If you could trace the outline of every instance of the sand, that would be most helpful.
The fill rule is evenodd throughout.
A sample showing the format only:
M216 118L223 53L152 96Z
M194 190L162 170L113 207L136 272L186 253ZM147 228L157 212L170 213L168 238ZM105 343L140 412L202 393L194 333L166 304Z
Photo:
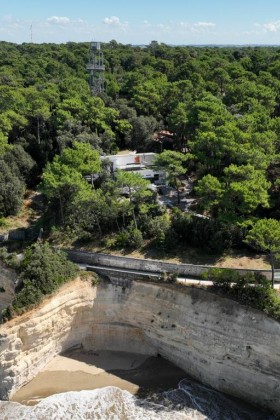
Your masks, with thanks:
M27 405L35 405L42 399L48 396L59 393L71 391L90 390L110 386L115 386L121 389L129 391L132 395L145 395L152 391L166 390L170 388L176 388L179 381L186 377L186 373L163 358L151 357L132 353L105 351L95 352L85 352L76 350L56 357L32 380L26 385L16 392L11 400Z

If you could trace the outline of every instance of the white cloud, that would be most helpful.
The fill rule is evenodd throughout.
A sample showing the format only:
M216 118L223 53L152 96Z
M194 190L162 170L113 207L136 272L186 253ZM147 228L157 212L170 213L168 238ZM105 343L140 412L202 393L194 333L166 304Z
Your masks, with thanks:
M190 23L186 22L180 22L179 25L184 28L190 28L191 24L190 26Z
M57 16L53 16L47 19L47 21L48 23L53 24L66 25L70 23L72 21L67 17L61 17Z
M112 17L108 17L104 18L103 23L109 25L120 26L121 24L120 20L119 18L115 16L110 16Z
M211 28L216 26L216 24L212 22L196 22L198 23L194 23L193 26L197 27L206 28Z
M142 26L144 30L146 30L152 27L152 25L148 20L144 20L142 25L144 26Z
M126 28L128 26L128 22L121 22L120 18L116 16L112 16L110 17L105 17L103 20L103 24L105 24L114 27L122 28Z
M30 42L31 33L30 28L31 22L33 29L33 42L51 42L88 41L95 39L105 42L115 39L119 42L137 44L148 44L153 40L169 44L197 44L234 43L238 44L245 43L275 43L276 36L280 34L280 19L257 23L250 28L242 27L237 28L233 27L223 30L222 26L210 21L199 20L195 21L179 20L153 21L148 18L141 20L134 24L124 21L121 17L108 15L99 21L93 18L89 21L83 19L79 16L73 17L50 15L40 20L25 20L19 19L15 16L6 14L0 18L0 29L1 39L16 42Z
M280 20L275 20L277 21L265 23L255 23L255 26L262 29L265 32L278 32L280 29Z
M216 24L212 22L205 22L199 21L201 22L196 22L192 23L188 22L180 22L179 25L182 29L188 32L197 33L204 33L216 27Z
M156 28L163 32L169 32L171 28L170 29L170 25L161 23L160 23L156 25Z

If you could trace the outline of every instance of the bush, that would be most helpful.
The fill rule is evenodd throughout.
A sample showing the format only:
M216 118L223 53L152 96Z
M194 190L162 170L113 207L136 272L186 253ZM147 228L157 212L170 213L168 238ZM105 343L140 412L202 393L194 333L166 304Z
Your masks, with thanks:
M147 215L141 215L138 222L139 224L140 229L143 234L144 237L149 238L159 238L161 235L166 233L170 227L171 224L169 219L167 215L159 216L152 217Z
M173 250L177 247L179 240L177 233L172 229L172 228L168 230L165 235L165 239L164 248L167 250Z
M221 289L224 291L228 291L231 287L232 283L239 282L240 280L240 275L236 270L217 268L213 268L206 272L206 274L202 277L206 277L207 279L208 280L213 282L213 286Z
M24 312L25 312L25 310L30 308L36 304L40 303L44 295L30 280L26 280L22 289L19 293L17 293L15 298L12 303L12 307L16 314L20 314Z
M24 185L22 181L18 178L13 173L7 164L2 160L0 160L0 217L6 217L10 215L16 215L19 211L22 205L24 192Z
M2 247L1 249L0 247L0 259L7 267L17 270L20 264L18 257L15 253L9 253L6 247Z
M276 290L272 289L270 280L269 280L264 276L258 273L248 273L242 274L235 270L214 268L203 274L203 278L207 278L208 280L213 281L213 285L216 290L236 300L242 304L244 304L262 311L268 315L280 321L280 298Z
M83 280L86 280L91 282L92 286L97 286L95 285L99 284L100 279L98 275L95 272L91 271L82 270L80 274L80 278Z
M9 224L6 218L4 217L0 217L0 227L4 228L8 228L9 226Z
M20 314L40 302L44 296L51 293L55 290L62 284L68 280L73 278L77 275L78 269L76 265L67 260L66 254L60 251L54 251L47 243L33 245L25 251L24 257L19 267L20 274L19 277L21 281L20 286L12 305L1 315L6 318L15 314Z
M116 238L115 245L119 247L125 248L127 247L136 249L141 248L142 245L143 247L143 237L141 231L132 226L131 225L128 229L124 229L120 232L119 233Z
M1 247L0 250L0 260L4 262L5 264L7 257L8 259L9 254L7 248L5 247Z
M173 213L171 218L172 228L176 233L178 236L179 240L186 243L186 242L190 242L190 240L192 233L192 217L189 213L184 213L177 209L173 209Z
M203 218L181 212L178 210L174 210L172 215L171 222L172 229L176 232L179 241L197 247L206 247L214 251L219 251L232 248L233 247L239 247L243 245L244 234L242 228L236 225L216 220Z
M68 260L66 254L60 251L56 251L51 248L48 243L44 244L37 244L27 249L25 253L24 258L21 263L21 272L20 277L23 281L30 280L34 286L40 290L44 294L52 293L56 288L67 280L77 275L77 266L69 261Z

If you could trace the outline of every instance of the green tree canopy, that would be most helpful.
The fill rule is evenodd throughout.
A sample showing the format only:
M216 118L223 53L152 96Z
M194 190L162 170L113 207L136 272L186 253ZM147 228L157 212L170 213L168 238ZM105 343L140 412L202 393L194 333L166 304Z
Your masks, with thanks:
M171 151L167 150L158 155L154 163L154 166L161 169L166 171L168 179L169 179L172 185L176 188L177 192L178 203L180 202L179 187L180 185L179 176L185 174L187 170L184 164L190 159L190 155L185 155L181 152Z
M23 182L19 180L16 175L13 174L11 170L7 164L4 160L0 159L0 217L6 217L10 215L16 215L20 209L23 201L23 197L25 189Z
M47 165L42 177L40 188L41 190L51 202L57 200L59 201L61 220L64 225L65 218L65 208L71 204L78 195L81 199L85 199L89 197L91 193L91 188L87 182L82 176L81 174L71 167L60 162L58 158L52 163Z
M251 230L247 234L244 242L253 248L265 252L269 255L271 263L272 271L272 288L274 285L274 259L275 255L280 254L280 221L273 219L259 219L253 226Z
M131 172L118 171L117 178L117 184L122 188L127 188L130 202L132 206L132 212L134 220L135 226L137 229L137 223L135 215L135 207L139 206L141 203L152 196L152 192L148 189L149 181L142 178L140 174Z
M100 156L97 150L94 150L89 143L73 142L72 148L69 147L64 149L60 157L56 157L54 160L62 164L70 167L82 175L86 175L94 173L99 173L101 170L101 163Z

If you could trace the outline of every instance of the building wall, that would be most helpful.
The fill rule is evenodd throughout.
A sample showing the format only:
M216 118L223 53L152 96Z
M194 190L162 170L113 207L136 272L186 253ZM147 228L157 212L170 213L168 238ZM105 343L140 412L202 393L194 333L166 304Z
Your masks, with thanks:
M156 154L154 153L140 153L138 154L133 152L125 155L114 155L103 157L110 160L113 164L113 170L115 171L127 165L139 164L143 164L145 166L151 166L153 163L155 159Z

